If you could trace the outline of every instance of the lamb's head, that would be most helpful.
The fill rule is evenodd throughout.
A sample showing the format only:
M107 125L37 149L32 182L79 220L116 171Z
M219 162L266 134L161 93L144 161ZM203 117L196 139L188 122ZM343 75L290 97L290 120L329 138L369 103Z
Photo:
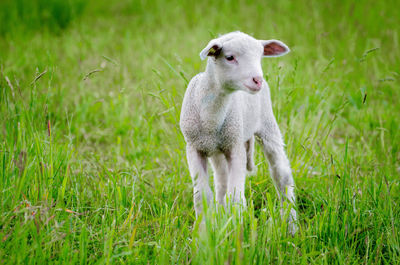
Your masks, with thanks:
M261 64L262 57L276 57L284 55L290 51L286 45L280 41L276 40L258 40L242 32L233 32L221 36L210 41L206 47L201 51L200 56L203 61L208 56L208 64L209 71L213 71L213 74L216 80L224 89L231 90L243 90L252 93L256 93L261 89L263 81L263 74Z

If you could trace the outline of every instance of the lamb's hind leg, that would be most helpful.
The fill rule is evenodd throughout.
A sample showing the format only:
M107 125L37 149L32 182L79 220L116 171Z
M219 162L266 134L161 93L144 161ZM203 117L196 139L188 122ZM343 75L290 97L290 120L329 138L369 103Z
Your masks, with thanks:
M213 197L212 192L209 186L208 180L207 165L207 157L203 154L190 145L187 145L187 158L191 177L193 182L194 190L194 204L197 218L202 211L203 205L202 199L204 195L208 203L210 203Z
M246 151L247 163L246 165L247 171L251 172L253 171L255 167L254 162L254 136L253 136L245 143Z
M284 145L281 134L274 118L273 120L268 122L261 132L257 134L263 147L264 152L269 162L271 174L273 179L281 201L282 206L285 199L294 205L295 201L294 186L294 182L291 171L290 164L284 150ZM292 208L289 217L289 232L293 234L297 231L296 221L296 212L294 208Z
M224 206L225 206L225 201L226 203L225 196L227 191L228 179L228 166L227 161L225 155L221 153L222 154L217 154L211 157L211 163L214 170L214 179L216 194L216 199L218 203Z

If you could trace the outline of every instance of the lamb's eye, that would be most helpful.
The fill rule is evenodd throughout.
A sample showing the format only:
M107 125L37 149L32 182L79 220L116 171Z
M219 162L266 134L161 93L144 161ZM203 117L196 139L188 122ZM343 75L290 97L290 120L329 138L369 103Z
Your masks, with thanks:
M235 59L234 56L226 56L225 58L227 59L225 60L232 61Z

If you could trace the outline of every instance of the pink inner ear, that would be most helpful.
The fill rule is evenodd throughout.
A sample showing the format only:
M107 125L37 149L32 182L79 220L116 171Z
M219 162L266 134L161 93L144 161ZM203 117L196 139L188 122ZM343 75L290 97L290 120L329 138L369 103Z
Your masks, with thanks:
M264 54L265 56L272 55L277 55L286 52L286 48L275 42L272 42L265 45L264 46Z

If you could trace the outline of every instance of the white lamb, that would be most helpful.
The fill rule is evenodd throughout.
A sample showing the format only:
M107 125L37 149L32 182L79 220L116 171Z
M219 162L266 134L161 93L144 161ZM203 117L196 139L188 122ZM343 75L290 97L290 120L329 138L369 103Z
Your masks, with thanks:
M287 54L290 50L285 44L277 40L258 40L241 32L232 32L210 41L200 54L201 60L208 58L206 71L195 76L190 82L184 97L180 120L180 127L187 143L187 159L194 187L194 203L197 217L202 211L202 196L206 196L207 202L212 202L213 195L209 185L209 180L207 170L207 160L210 159L214 172L216 199L220 204L225 205L226 196L235 203L246 206L245 191L246 169L251 172L254 167L253 157L254 143L255 136L262 146L269 163L272 176L282 203L286 198L291 204L295 203L294 188L294 183L291 173L290 165L285 153L283 140L272 110L269 87L263 76L261 61L262 57L275 57ZM288 219L290 232L294 233L296 229L296 211L292 208Z

